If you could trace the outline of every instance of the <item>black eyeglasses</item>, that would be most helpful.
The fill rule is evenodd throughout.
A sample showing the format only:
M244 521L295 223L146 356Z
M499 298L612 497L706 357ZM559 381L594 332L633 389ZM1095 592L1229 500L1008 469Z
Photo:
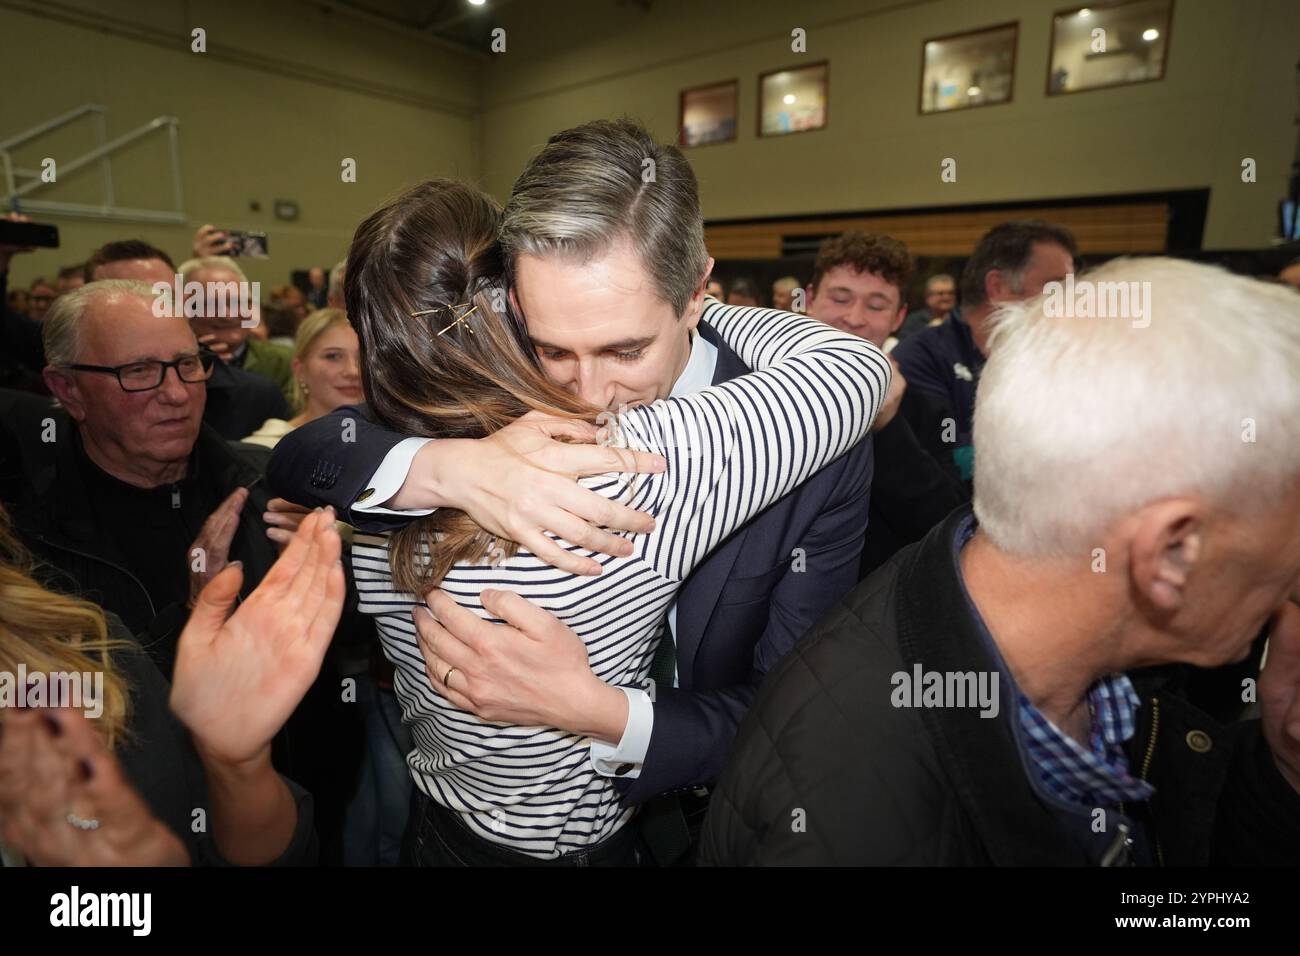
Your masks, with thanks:
M194 383L206 381L210 377L217 358L213 352L202 351L197 354L184 356L169 362L153 360L135 362L113 367L79 364L62 366L67 369L115 375L123 391L136 392L151 390L161 386L169 368L174 368L181 382Z

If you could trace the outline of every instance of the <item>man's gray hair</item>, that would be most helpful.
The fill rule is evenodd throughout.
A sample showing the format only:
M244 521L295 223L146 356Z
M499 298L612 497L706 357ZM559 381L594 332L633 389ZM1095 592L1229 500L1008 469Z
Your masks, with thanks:
M239 282L247 282L247 277L240 265L232 257L218 256L211 256L187 260L181 264L178 271L182 276L182 280L187 283L192 280L194 275L201 271L227 271L237 276Z
M621 241L629 242L652 280L656 293L680 319L704 276L707 259L696 177L686 157L675 146L658 144L646 129L629 119L594 121L553 135L518 178L504 210L500 239L512 281L518 256L529 255L587 261L600 256Z
M95 300L114 295L133 296L150 303L151 309L157 298L151 285L140 280L104 279L88 283L75 290L60 295L51 306L42 324L42 334L47 364L57 367L62 367L77 363L80 358L82 339L82 321L89 305Z
M327 298L333 302L345 302L344 284L347 261L345 258L334 265L329 274L329 279L327 291Z

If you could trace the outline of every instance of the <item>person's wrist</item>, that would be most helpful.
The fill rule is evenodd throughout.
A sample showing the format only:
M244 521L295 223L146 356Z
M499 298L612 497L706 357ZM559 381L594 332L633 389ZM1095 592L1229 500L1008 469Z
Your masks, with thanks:
M261 748L254 754L245 758L233 758L220 754L203 742L201 735L195 733L194 737L196 750L210 780L219 780L229 783L246 783L274 773L271 757L271 749L269 744Z
M427 474L424 479L430 498L439 504L434 506L455 508L471 513L473 483L467 479L473 475L474 454L478 449L478 441L473 439L453 439L445 441L429 442L419 452L428 456ZM445 467L449 462L456 462L455 467Z
M884 405L881 409L876 418L873 422L871 428L871 433L877 433L885 429L893 421L896 416L898 409L898 405Z
M615 747L621 741L627 726L629 707L626 694L619 688L606 683L596 676L588 667L575 692L564 697L572 706L572 716L555 726L572 728L575 732L604 741Z
M472 451L473 439L442 439L425 443L411 460L411 465L406 479L390 504L397 510L430 509L450 507L468 511L465 492L457 479L463 472L461 468L443 468L448 461L463 461Z

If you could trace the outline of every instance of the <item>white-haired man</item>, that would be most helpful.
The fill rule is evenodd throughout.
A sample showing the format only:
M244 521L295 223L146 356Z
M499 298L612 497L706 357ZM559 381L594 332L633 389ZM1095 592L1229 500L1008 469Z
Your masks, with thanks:
M1097 307L1059 311L1044 296L1001 314L977 399L974 514L960 510L882 568L822 621L769 678L747 718L705 824L700 859L723 864L1294 864L1300 855L1300 609L1293 603L1300 588L1300 303L1290 291L1193 263L1148 259L1114 261L1084 278L1144 291L1140 315L1099 317ZM1257 692L1261 718L1221 724L1189 703L1179 688L1187 671L1241 660L1264 629L1271 628L1268 661L1258 680L1233 689L1238 709Z

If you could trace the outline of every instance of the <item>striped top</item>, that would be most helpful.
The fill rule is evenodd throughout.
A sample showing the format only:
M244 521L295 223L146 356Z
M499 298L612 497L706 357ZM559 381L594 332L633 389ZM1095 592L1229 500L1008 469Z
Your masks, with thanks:
M561 546L591 557L604 567L599 577L569 575L524 551L496 563L454 565L440 586L462 606L491 621L478 598L483 588L515 591L556 616L582 637L595 675L612 686L644 687L668 609L683 581L706 555L740 526L864 438L891 377L889 360L871 343L801 316L766 309L727 306L708 298L702 317L754 372L695 393L620 411L611 444L662 454L669 464L665 473L654 475L607 475L581 479L584 486L655 516L656 528L648 535L630 535L636 552L626 558L595 554L558 539ZM458 813L470 830L488 841L546 860L605 839L626 823L634 810L622 807L611 780L596 773L590 759L590 739L552 728L515 726L484 721L451 705L434 690L426 674L411 615L417 598L393 590L385 535L356 532L351 552L362 612L374 615L384 651L396 668L395 687L415 745L407 760L418 788L441 806Z

